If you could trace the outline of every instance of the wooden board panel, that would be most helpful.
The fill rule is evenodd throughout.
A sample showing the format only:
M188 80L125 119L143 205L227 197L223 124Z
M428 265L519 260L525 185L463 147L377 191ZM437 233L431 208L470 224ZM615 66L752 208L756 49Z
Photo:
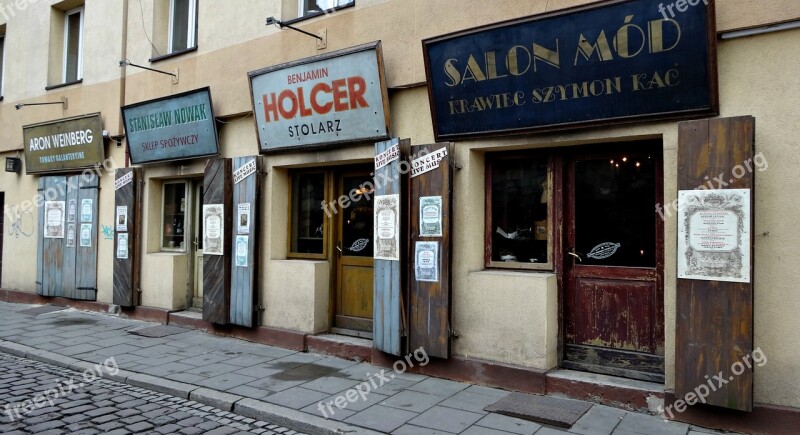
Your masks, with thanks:
M711 378L721 373L726 383L720 386L714 381L715 388L706 399L708 404L743 411L753 411L753 371L745 366L744 372L737 375L731 371L734 364L742 363L753 350L753 283L751 266L751 283L741 283L677 279L676 332L676 377L675 394L680 397L709 382ZM714 186L728 189L754 189L754 173L748 170L741 178L730 177L734 167L752 162L754 151L755 120L750 116L685 122L679 124L678 171L678 189L683 190L694 190L721 176L727 186ZM754 212L751 218L751 259L752 255L752 227L756 217ZM754 197L751 193L751 210L753 210Z
M400 177L399 164L399 159L377 170L375 174L375 179L392 180L388 182L376 184L375 196L398 194L400 198L401 215L400 222L400 261L374 259L373 318L373 341L375 349L394 355L400 356L404 351L402 337L406 335L406 322L405 310L401 308L406 306L405 295L403 290L406 279L404 275L405 267L405 262L407 227L405 213L408 209L404 194L405 190L403 185L406 177ZM405 140L401 141L397 138L375 144L375 154L379 155L395 145L401 149L407 149L411 141Z
M230 307L231 259L230 243L225 243L223 256L205 254L203 258L203 283L204 295L203 320L218 324L228 324ZM208 161L205 169L203 191L203 205L224 204L224 221L222 230L226 242L231 238L231 159L215 158ZM202 233L199 237L203 237Z
M74 234L75 239L70 247L68 242L63 244L64 256L63 269L65 273L62 273L62 281L63 297L70 299L75 299L77 295L76 266L79 226L79 195L80 175L67 176L67 185L70 187L66 193L67 217L65 230L67 231L66 236L68 241L70 225L75 227ZM76 205L74 222L70 222L69 211L70 203L74 201Z
M141 168L124 168L116 170L115 180L119 180L125 177L132 177L132 180L123 186L115 190L115 221L113 225L117 230L116 213L117 207L127 207L128 218L126 231L115 231L113 258L114 269L113 290L113 303L125 307L132 307L138 305L138 298L139 230L140 192ZM118 258L119 233L124 233L128 235L128 251L127 258Z
M42 295L49 297L63 297L64 295L62 284L62 280L64 257L64 248L66 244L66 237L62 239L44 238L45 207L40 207L40 221L42 225L40 228L40 238L42 238L42 259L41 263L42 271ZM56 201L65 201L66 206L67 181L66 177L60 176L54 176L52 177L44 177L44 190L41 192L47 200Z
M76 244L77 249L74 272L76 276L76 290L73 299L96 301L97 285L97 263L99 223L98 209L99 191L99 176L87 172L85 175L76 176L79 180L78 203L78 218ZM80 247L81 226L85 224L91 224L90 239L90 246ZM91 222L85 222L80 218L82 203L86 200L91 200L92 204L91 215ZM67 268L64 273L69 273Z
M234 218L232 229L232 236L228 244L232 247L231 264L232 272L230 315L230 323L247 327L258 326L259 318L256 314L257 299L258 295L256 278L258 245L259 201L258 203L259 159L255 156L233 158L233 173L249 163L255 161L257 171L233 185L233 197L231 210ZM250 204L249 234L238 234L238 208L240 204ZM245 266L237 265L237 236L247 236L247 257Z
M428 355L441 358L449 358L451 349L450 301L451 283L450 270L452 189L451 185L453 165L450 143L439 143L434 145L412 146L411 151L413 156L425 148L430 154L443 149L448 149L448 155L442 159L437 168L416 177L411 178L409 187L411 204L409 212L411 253L409 265L409 308L410 312L409 331L409 345L411 349L424 348ZM415 268L417 261L415 250L416 242L438 242L438 282L421 282L416 279ZM442 237L420 237L420 197L441 196Z
M40 206L37 215L37 237L36 235L37 253L36 282L36 291L38 295L45 296L45 289L43 285L44 279L44 240L43 236L44 228L44 208ZM38 180L37 196L43 195L46 188L46 177L40 177Z

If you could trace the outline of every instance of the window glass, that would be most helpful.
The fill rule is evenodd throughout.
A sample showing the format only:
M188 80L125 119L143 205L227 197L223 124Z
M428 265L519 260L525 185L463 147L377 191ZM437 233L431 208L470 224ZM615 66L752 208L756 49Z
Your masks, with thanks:
M373 200L374 192L364 185L370 181L368 177L343 177L343 194L356 193L357 201L351 201L348 207L339 211L344 214L342 218L342 255L360 257L372 257L374 253L373 236L374 219L373 212Z
M181 51L194 47L195 43L195 20L196 0L171 0L171 18L170 27L171 29L169 53Z
M65 31L65 49L64 82L67 83L79 80L81 79L81 41L82 9L66 14Z
M491 206L491 261L496 262L538 264L548 264L548 232L550 227L548 223L548 207L550 196L550 188L548 184L548 161L544 158L499 159L492 164Z
M0 96L4 95L3 94L3 77L4 57L4 49L5 35L0 35Z
M300 0L301 15L304 16L318 14L334 8L352 4L355 0Z
M325 196L325 176L321 173L313 173L309 174L296 174L292 177L291 210L291 252L302 254L324 254L324 222L325 216L322 206Z
M164 190L162 241L162 249L169 250L186 250L185 232L186 198L186 187L185 183L169 183L164 185Z
M636 267L655 267L656 257L656 227L654 220L656 197L656 162L646 155L620 155L616 158L607 159L580 160L575 163L575 210L576 214L575 231L576 249L583 261L579 264Z

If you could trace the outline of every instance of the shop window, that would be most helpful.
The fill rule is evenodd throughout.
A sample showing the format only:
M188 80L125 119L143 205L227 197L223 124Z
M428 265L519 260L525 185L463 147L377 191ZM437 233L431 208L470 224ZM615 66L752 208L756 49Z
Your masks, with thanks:
M65 13L64 30L64 45L63 52L64 54L62 83L68 83L75 82L82 79L83 69L83 30L84 8L80 7L69 11Z
M284 20L287 21L295 19L299 19L308 18L321 15L332 12L345 7L354 6L355 0L283 0L285 13Z
M489 247L487 254L487 267L552 270L552 220L551 205L553 201L552 188L551 164L547 157L522 157L517 156L491 159L487 166L487 215L486 242Z
M325 248L326 216L322 206L325 199L326 183L326 177L324 173L294 173L291 178L290 201L291 206L290 225L290 257L312 257L325 255Z
M162 208L161 243L161 250L166 251L185 252L187 248L186 227L187 222L186 218L187 214L187 182L165 182L163 185L163 204Z

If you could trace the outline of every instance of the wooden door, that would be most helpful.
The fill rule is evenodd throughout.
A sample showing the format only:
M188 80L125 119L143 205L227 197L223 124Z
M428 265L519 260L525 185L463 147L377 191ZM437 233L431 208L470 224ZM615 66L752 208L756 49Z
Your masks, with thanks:
M563 366L570 368L657 382L664 382L663 222L657 214L655 205L662 202L662 168L660 143L639 143L626 147L607 148L599 152L596 148L574 154L566 160L566 206L564 269L565 305L565 350Z
M374 276L373 201L374 189L362 186L371 181L368 173L352 173L340 174L337 185L336 198L351 197L359 200L350 202L349 207L339 207L336 216L338 232L336 242L337 268L337 288L335 326L335 332L373 338L373 294Z

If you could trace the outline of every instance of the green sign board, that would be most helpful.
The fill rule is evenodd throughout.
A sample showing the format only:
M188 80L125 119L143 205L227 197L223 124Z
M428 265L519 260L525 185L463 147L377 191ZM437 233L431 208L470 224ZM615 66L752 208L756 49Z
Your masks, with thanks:
M64 119L31 125L23 127L23 136L25 152L26 172L30 174L52 172L63 172L93 167L102 164L104 159L103 130L102 118L99 113L85 116Z

